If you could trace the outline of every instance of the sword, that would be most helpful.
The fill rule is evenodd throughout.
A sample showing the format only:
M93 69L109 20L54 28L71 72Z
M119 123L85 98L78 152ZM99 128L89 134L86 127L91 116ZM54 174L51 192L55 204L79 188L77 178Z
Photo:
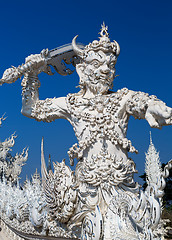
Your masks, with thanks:
M80 59L75 53L72 48L72 44L71 43L56 48L51 50L45 49L42 50L40 54L31 55L25 59L25 64L20 65L17 67L12 66L12 67L5 70L1 79L0 80L0 85L4 84L5 83L11 83L15 82L18 78L20 78L26 73L32 73L37 72L38 75L41 72L45 72L49 75L53 75L50 66L53 66L56 71L60 74L64 76L72 74L74 71L66 67L66 64L71 64L75 67L76 64L79 63ZM85 47L82 43L77 43L78 47L83 49Z

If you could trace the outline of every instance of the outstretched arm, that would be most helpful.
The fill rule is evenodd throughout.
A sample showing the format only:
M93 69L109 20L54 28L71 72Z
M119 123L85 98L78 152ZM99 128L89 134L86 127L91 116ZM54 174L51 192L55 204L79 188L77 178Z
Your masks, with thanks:
M163 126L168 125L172 125L172 108L168 107L165 103L160 100L155 96L154 95L150 96L146 93L140 92L130 92L131 96L127 102L126 108L128 113L136 118L142 119L146 119L151 127L157 128L161 128Z
M23 115L32 118L36 119L38 121L42 121L49 122L53 121L58 118L68 118L68 116L66 104L65 99L64 97L60 98L56 98L43 100L39 100L39 92L40 82L38 78L38 71L33 71L25 74L21 84L22 86L22 109L21 111Z

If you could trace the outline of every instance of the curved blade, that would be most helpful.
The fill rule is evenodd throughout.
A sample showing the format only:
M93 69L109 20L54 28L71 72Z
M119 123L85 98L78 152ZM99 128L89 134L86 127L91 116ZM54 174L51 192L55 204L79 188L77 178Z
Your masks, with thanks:
M48 51L47 62L48 65L52 65L54 68L59 74L64 76L69 75L73 73L73 70L67 68L66 64L72 64L74 67L78 62L79 64L80 59L79 58L73 50L72 45L71 43ZM83 44L79 43L78 42L77 46L82 49L85 47Z

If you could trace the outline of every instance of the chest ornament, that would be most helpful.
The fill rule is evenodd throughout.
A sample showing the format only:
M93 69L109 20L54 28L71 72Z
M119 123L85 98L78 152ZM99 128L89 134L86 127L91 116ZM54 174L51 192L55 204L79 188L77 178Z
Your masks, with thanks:
M70 164L73 165L73 159L75 158L79 159L82 158L84 150L89 147L99 139L106 139L110 141L115 145L120 145L123 149L127 149L129 152L133 152L137 153L138 151L132 146L131 141L124 137L127 125L123 120L119 118L118 113L121 106L121 102L124 96L128 93L128 89L124 88L125 89L120 90L115 93L109 95L98 95L94 98L90 99L79 98L76 94L69 94L66 99L68 110L70 114L72 119L71 124L72 124L79 142L74 144L69 150L68 153L70 160ZM80 121L84 122L82 129L82 131L79 136L76 130L76 126ZM81 135L83 135L85 130L87 132L86 137L81 140ZM123 136L120 132L124 133Z

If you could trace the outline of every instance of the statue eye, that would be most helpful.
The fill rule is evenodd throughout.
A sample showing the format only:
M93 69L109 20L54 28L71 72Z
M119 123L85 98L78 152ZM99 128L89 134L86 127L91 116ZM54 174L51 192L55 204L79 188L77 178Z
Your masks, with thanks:
M91 64L92 65L95 67L98 67L100 65L99 61L95 60L93 60Z
M113 62L112 61L109 65L110 68L113 69L115 68L115 63Z

